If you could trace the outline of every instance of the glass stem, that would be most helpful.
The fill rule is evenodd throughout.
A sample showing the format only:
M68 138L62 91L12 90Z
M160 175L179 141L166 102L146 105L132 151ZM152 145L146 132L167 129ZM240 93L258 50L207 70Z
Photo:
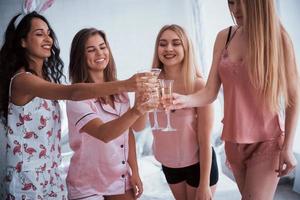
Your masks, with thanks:
M154 127L157 127L158 125L157 112L157 111L155 108L153 112L154 116Z
M167 127L168 129L171 128L170 125L170 112L169 108L166 112L167 116Z

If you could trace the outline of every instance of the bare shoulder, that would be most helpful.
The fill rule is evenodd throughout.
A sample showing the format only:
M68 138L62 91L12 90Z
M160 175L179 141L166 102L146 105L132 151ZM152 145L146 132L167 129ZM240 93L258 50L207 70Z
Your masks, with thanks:
M31 73L27 73L27 72L23 70L19 70L14 76L12 82L12 86L15 87L20 85L21 87L24 83L25 84L29 81L30 81L33 76Z
M23 87L29 84L38 84L45 81L45 80L42 79L31 73L28 73L24 71L20 71L18 72L17 72L15 76L13 81L12 86L21 86Z
M217 36L217 37L221 37L226 38L228 34L229 30L230 27L226 27L228 28L223 29L220 31L219 32Z
M228 37L229 29L229 27L226 28L220 31L219 32L217 35L215 45L215 47L219 47L223 48L225 46L227 37Z

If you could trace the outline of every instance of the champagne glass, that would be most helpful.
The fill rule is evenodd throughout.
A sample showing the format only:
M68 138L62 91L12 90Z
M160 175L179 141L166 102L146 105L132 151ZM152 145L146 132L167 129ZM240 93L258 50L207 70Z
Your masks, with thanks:
M153 129L151 130L158 130L162 129L159 125L157 118L157 108L154 108L153 111L154 124L153 125L151 128ZM155 101L155 100L159 100L160 96L160 89L159 87L154 89L156 90L152 93L151 98L151 99ZM157 68L152 68L151 71L156 79L158 80L158 77L161 71L161 69Z
M153 74L156 79L158 79L159 73L160 75L161 69L159 68L151 68L151 70L150 70Z
M161 88L157 87L150 93L150 99L147 101L150 103L156 104L159 101L160 97L160 89ZM152 73L152 77L154 80L154 81L158 82L158 77L161 71L161 69L157 68L153 68L149 69L143 69L138 71L141 72L150 72ZM151 126L152 130L158 130L163 129L159 126L158 122L157 117L157 108L155 108L152 110L148 112L153 112L154 119L154 123L152 127Z
M151 92L148 91L146 92L143 87L147 87L149 86L148 84L150 80L153 84L153 79L154 81L155 82L157 78L154 72L153 72L149 69L140 69L136 72L139 74L140 73L150 73L151 75L151 77L147 76L149 77L143 76L141 77L142 83L142 89L137 91L141 94L146 94L146 93L151 96ZM151 100L151 99L152 98L148 99Z
M170 110L169 108L172 104L172 100L173 84L174 80L161 80L160 83L161 84L162 100L165 107L166 107L165 110L167 117L167 127L161 130L167 132L172 131L176 131L176 129L171 126L170 117Z

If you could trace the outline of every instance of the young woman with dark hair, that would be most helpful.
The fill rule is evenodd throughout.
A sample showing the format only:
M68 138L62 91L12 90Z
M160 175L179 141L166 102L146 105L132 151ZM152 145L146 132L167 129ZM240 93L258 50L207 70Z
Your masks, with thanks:
M127 91L145 91L150 90L156 83L151 83L151 79L142 77L151 77L151 74L137 74L125 81L116 81L104 83L81 83L69 85L65 85L59 84L63 75L63 63L59 55L60 51L58 45L55 35L48 21L41 15L36 12L32 12L24 16L16 15L10 22L6 30L4 43L0 51L0 110L3 121L7 129L7 142L6 149L7 159L6 166L7 170L5 182L7 186L8 198L15 199L67 199L65 184L60 175L58 167L61 161L61 147L60 145L61 133L60 109L57 100L65 99L74 100L80 100L94 98ZM149 84L143 84L145 80Z

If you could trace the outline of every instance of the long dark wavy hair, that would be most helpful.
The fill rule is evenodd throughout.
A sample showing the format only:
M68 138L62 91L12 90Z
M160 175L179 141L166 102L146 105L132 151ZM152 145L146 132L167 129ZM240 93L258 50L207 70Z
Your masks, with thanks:
M117 71L115 62L112 53L110 46L105 33L103 31L93 28L84 28L79 31L74 37L72 41L70 54L69 73L69 78L72 84L77 83L90 83L89 75L88 70L88 66L86 61L85 50L85 45L88 39L94 35L98 35L102 37L109 52L109 61L107 65L104 70L104 82L115 81L117 80ZM113 101L119 101L123 102L128 100L125 94L123 93L116 95L110 95ZM100 97L101 102L106 102L105 97Z
M63 62L59 56L60 52L56 36L47 19L43 16L34 11L24 16L21 20L19 24L15 27L16 20L21 14L15 15L9 23L5 33L3 46L0 51L0 113L5 125L6 123L8 109L9 93L9 87L10 81L13 76L16 72L22 68L31 73L36 74L33 70L31 70L29 65L28 58L26 52L26 48L21 47L21 41L26 38L31 28L31 22L34 18L38 18L44 21L48 25L50 33L50 37L53 39L53 43L51 51L51 56L44 61L42 69L43 77L45 80L57 83L61 83L62 76L64 78L63 71Z

